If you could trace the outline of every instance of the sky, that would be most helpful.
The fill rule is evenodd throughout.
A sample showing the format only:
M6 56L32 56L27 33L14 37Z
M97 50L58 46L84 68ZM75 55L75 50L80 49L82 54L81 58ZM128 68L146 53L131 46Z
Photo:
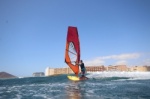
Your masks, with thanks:
M64 61L65 53L66 38L67 34L68 26L74 26L78 28L79 37L80 41L81 54L81 58L84 62L86 66L95 65L102 65L106 66L111 65L118 65L137 66L146 65L150 66L150 1L148 0L84 0L0 0L0 72L4 71L9 73L20 77L27 76L32 76L32 73L37 72L45 72L46 67L55 68L67 67Z

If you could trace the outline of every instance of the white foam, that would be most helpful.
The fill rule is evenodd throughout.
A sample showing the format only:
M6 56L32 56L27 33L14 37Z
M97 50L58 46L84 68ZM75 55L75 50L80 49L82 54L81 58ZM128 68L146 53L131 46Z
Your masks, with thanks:
M88 73L87 77L92 78L98 78L96 79L100 78L113 77L125 77L135 79L150 79L150 72L116 72L118 71L114 72L108 72L104 71L106 72L98 72Z
M0 90L3 94L3 90L7 89L6 90L5 92L9 93L14 91L17 92L16 97L18 99L20 99L24 96L28 96L33 95L35 97L40 97L46 99L50 98L51 95L46 95L47 91L48 93L57 92L55 93L59 92L59 94L61 90L58 88L60 88L66 85L66 83L47 83L43 84L32 84L16 85L8 87L0 87Z
M21 99L22 97L22 96L18 94L16 95L17 99Z
M51 98L46 96L46 94L37 94L32 96L40 98L39 97L46 99L51 99Z
M6 87L0 87L0 91L6 89Z

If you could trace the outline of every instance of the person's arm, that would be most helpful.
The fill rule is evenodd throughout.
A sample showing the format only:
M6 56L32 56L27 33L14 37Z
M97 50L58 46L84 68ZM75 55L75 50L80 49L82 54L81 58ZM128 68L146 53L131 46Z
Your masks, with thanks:
M74 62L78 65L82 65L80 63Z

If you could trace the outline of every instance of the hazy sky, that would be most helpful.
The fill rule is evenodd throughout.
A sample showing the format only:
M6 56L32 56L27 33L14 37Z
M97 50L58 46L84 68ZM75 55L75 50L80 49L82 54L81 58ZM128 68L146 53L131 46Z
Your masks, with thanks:
M66 39L68 26L77 26L80 38L81 52L81 58L85 63L87 65L110 65L125 64L129 66L140 65L150 65L150 0L0 0L0 71L4 71L12 74L18 76L31 76L33 72L44 72L47 67L57 68L58 67L64 67L68 66L64 63L65 49Z

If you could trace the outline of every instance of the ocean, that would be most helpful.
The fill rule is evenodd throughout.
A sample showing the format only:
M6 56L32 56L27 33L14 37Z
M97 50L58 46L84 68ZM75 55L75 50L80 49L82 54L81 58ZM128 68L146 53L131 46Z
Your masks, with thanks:
M0 79L0 99L150 99L150 72L96 72L94 73L88 73L87 76L90 79L83 81L77 81L79 82L70 81L67 77L67 75L61 75L46 77L28 77L24 78L8 79Z

